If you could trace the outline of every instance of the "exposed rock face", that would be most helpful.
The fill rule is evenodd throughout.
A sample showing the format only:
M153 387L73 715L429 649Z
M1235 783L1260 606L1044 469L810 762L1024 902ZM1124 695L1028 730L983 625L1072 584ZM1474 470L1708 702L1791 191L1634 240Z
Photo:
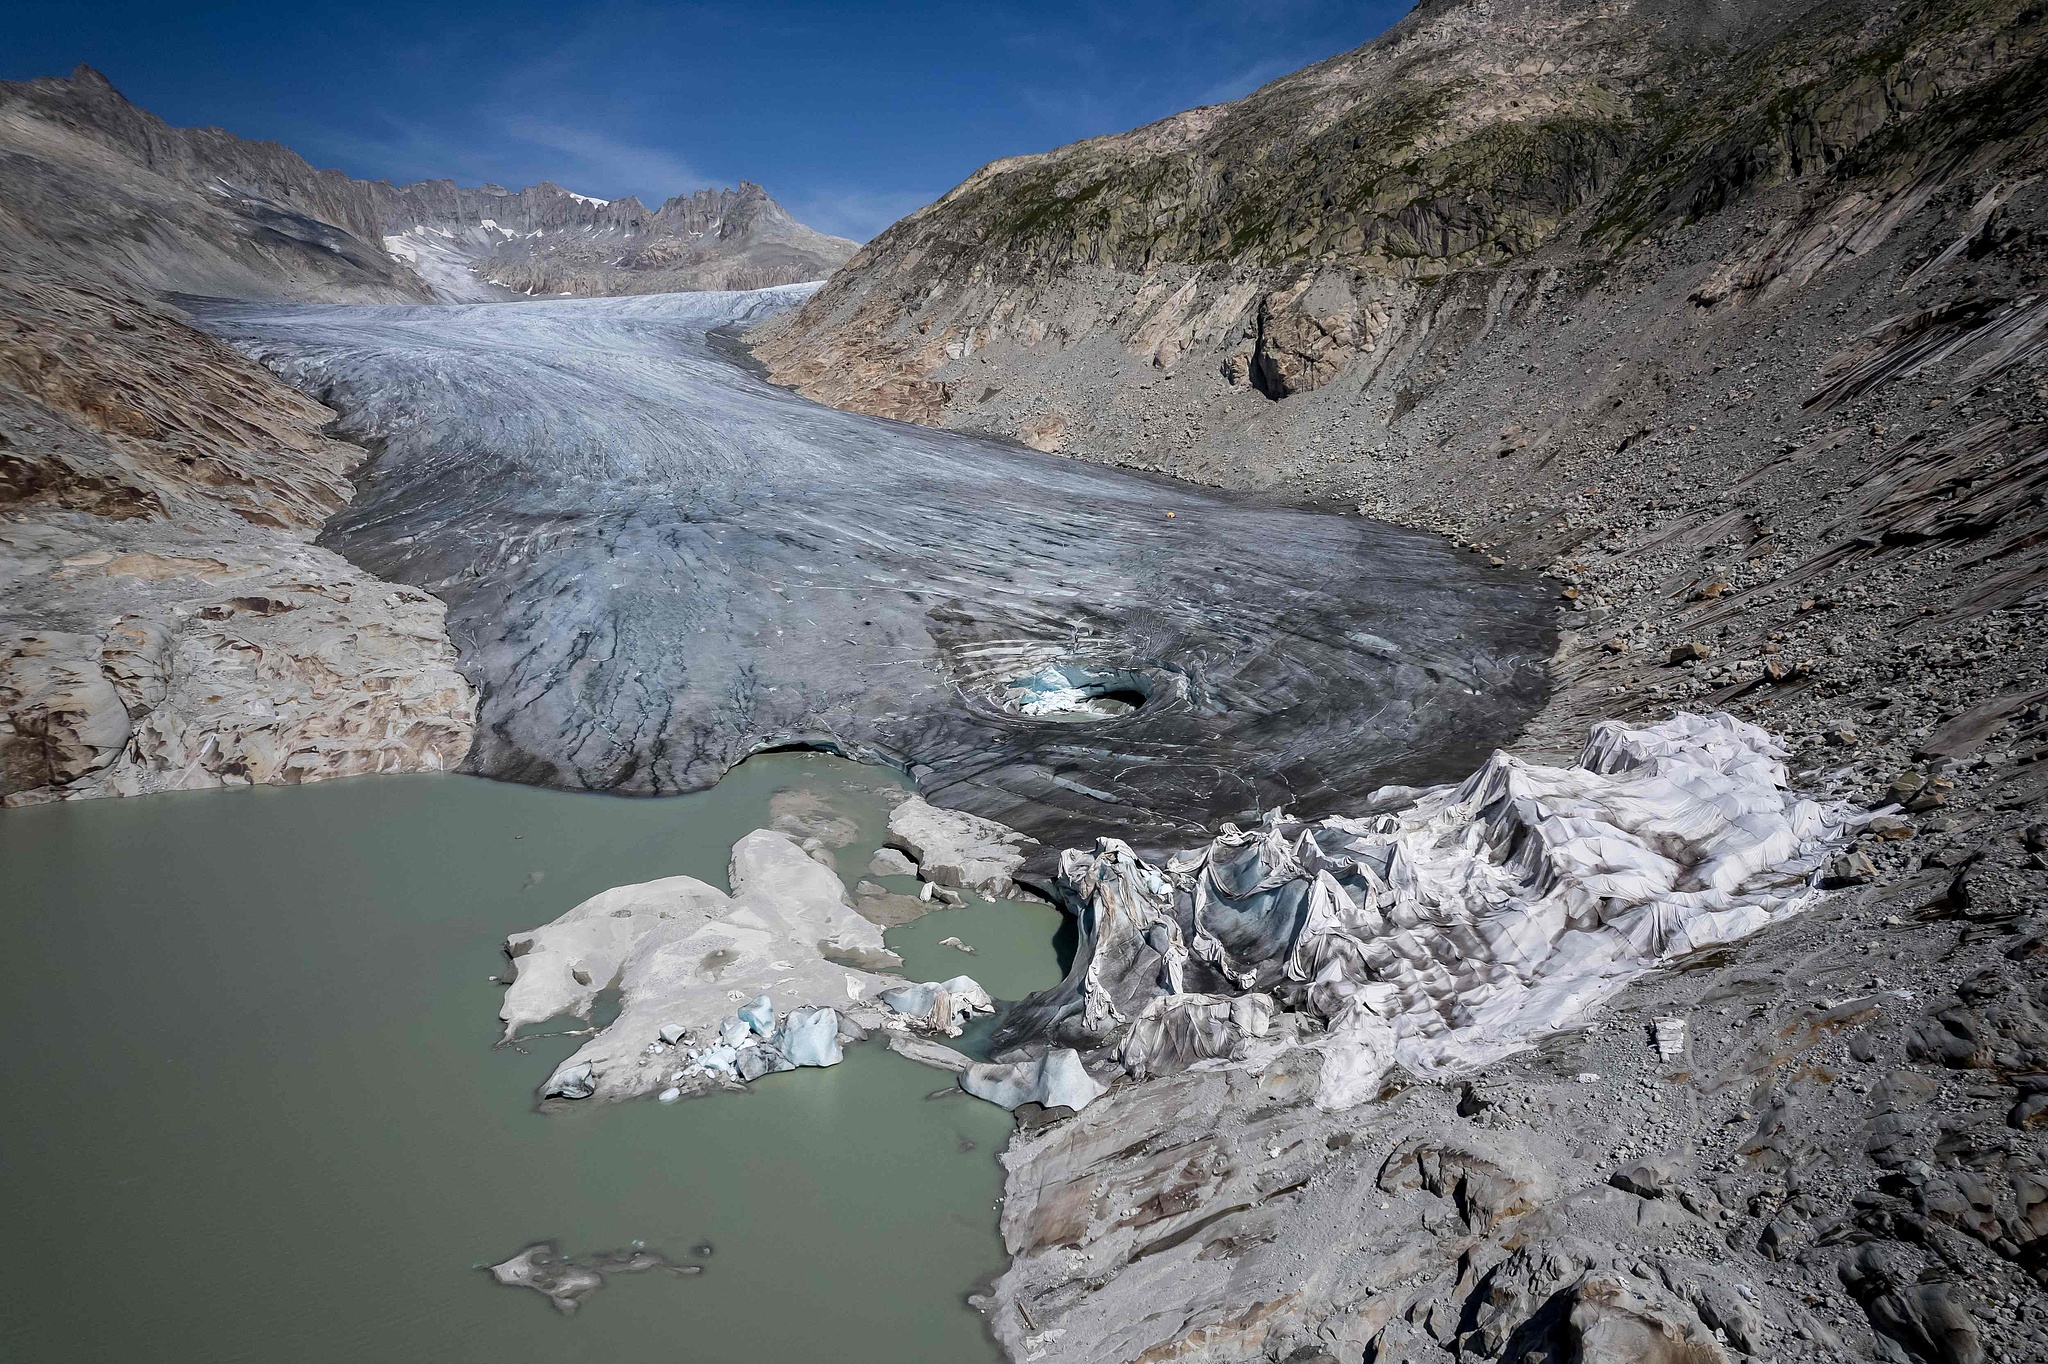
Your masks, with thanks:
M743 180L736 189L703 190L670 199L651 211L634 198L598 202L546 182L515 193L493 186L465 190L448 182L372 186L385 227L384 243L392 254L415 265L441 299L456 301L530 296L647 294L688 290L749 290L820 279L852 255L857 243L820 233L797 222L758 185Z
M1460 280L1517 297L1488 306L1500 322L1527 323L1532 289L1583 290L1550 272L1594 278L1653 238L1782 183L1812 181L1816 208L1728 261L1696 295L1704 303L1795 287L1878 243L1949 180L2025 156L2040 21L2024 4L1954 0L1926 7L1873 0L1749 0L1704 11L1659 0L1603 5L1537 0L1479 6L1443 0L1423 5L1377 41L1284 78L1237 103L1194 110L1132 132L993 163L876 239L797 317L770 328L758 351L780 377L827 401L902 417L1018 434L1059 396L1089 423L1070 443L1077 452L1206 468L1257 408L1218 390L1218 381L1278 398L1319 388L1348 367L1380 419L1397 389L1417 394L1485 333L1444 312L1442 284ZM1170 376L1183 381L1146 404L1110 398ZM1061 373L1051 357L1085 348L1096 369ZM1124 429L1139 414L1169 418L1149 433ZM1173 409L1201 411L1193 440Z
M246 141L217 128L179 129L130 104L99 73L82 66L69 78L0 84L0 232L22 250L69 270L95 269L132 287L226 297L330 301L472 301L540 294L610 294L763 287L822 277L854 251L855 243L805 228L754 184L677 196L651 211L634 199L606 203L547 182L515 192L491 184L469 190L444 180L397 186L315 169L278 143Z
M8 803L258 782L288 783L366 772L452 769L469 749L476 697L457 669L440 602L417 590L381 582L309 540L351 493L346 476L363 453L322 433L330 414L176 318L122 290L15 272L0 276L0 794Z

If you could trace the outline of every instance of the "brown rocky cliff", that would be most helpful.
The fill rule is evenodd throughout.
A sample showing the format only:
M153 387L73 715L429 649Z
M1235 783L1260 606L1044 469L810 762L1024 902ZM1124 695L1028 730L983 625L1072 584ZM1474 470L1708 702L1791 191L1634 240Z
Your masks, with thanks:
M118 288L14 270L0 275L0 797L6 804L257 782L288 783L369 772L451 769L468 753L476 696L458 670L438 600L379 580L310 541L353 492L347 476L365 453L325 434L333 415L158 305Z

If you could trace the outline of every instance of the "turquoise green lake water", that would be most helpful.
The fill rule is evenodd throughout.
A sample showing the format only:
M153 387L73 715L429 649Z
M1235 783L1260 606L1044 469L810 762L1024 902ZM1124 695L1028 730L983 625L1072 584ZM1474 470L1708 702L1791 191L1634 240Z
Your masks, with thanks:
M565 1038L494 1051L501 941L608 887L682 872L723 887L729 844L767 822L778 791L813 791L860 827L838 862L856 880L884 827L891 774L816 754L751 759L711 792L657 801L559 793L453 776L407 776L55 805L0 813L0 922L8 943L1 1060L0 1203L6 1210L0 1356L14 1364L171 1361L637 1361L972 1361L998 1358L965 1294L1003 1265L995 1227L1008 1114L965 1097L929 1101L948 1078L865 1043L839 1067L769 1076L745 1093L668 1106L645 1102L536 1114L532 1090L576 1043ZM913 980L969 973L1008 998L1055 981L1052 909L981 905L934 914L890 933ZM477 1267L549 1238L574 1255L643 1242L680 1260L709 1243L701 1277L617 1276L570 1318L533 1292L497 1287ZM937 943L950 935L977 947L972 957Z

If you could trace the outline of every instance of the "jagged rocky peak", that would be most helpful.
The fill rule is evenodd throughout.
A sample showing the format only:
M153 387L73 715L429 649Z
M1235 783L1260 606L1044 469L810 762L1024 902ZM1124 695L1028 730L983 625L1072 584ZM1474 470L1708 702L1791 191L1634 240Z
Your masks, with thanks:
M280 143L247 140L219 128L177 128L131 103L99 72L83 65L69 76L0 84L0 240L18 257L73 275L82 269L128 287L240 298L342 301L465 301L545 294L597 295L762 287L822 278L854 252L855 244L799 224L756 183L680 196L651 211L636 197L607 200L545 181L520 190L434 179L401 186L315 168Z
M388 251L412 264L441 297L457 300L525 295L617 295L703 289L752 289L822 278L854 252L855 244L800 225L756 183L742 181L736 189L704 189L670 198L651 212L636 196L607 201L545 182L514 192L492 184L467 190L447 180L403 186L378 185Z

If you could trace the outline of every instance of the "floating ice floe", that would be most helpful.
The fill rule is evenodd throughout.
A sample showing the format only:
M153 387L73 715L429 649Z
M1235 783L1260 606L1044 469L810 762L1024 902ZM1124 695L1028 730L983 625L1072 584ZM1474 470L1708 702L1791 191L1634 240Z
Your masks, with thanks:
M785 833L759 829L738 841L731 853L731 896L692 878L676 877L603 891L547 925L507 939L508 987L500 1012L507 1041L522 1027L565 1015L588 1019L602 991L617 986L621 1010L543 1083L542 1097L622 1099L678 1088L689 1094L799 1066L837 1063L836 1033L860 1036L856 1013L879 1023L882 1009L857 1002L903 981L877 971L897 964L878 928L854 912L839 878ZM776 998L792 1010L778 1021Z
M1100 1076L1118 1068L1138 1078L1299 1044L1321 1053L1318 1104L1340 1109L1373 1097L1393 1064L1425 1077L1459 1074L1523 1048L1542 1033L1577 1024L1631 980L1671 958L1745 937L1812 904L1819 870L1864 818L1850 805L1817 802L1790 789L1781 745L1764 731L1725 715L1680 715L1651 726L1599 723L1572 767L1543 766L1498 751L1464 783L1419 792L1390 790L1371 799L1379 812L1303 823L1274 812L1258 830L1227 826L1207 847L1152 865L1115 838L1061 855L1059 891L1079 917L1084 943L1067 980L1017 1007L995 1035L999 1054L1068 1049ZM1265 997L1295 1016L1275 1020L1239 1007Z
M878 998L911 1024L953 1036L960 1035L962 1021L973 1014L994 1012L994 1004L987 992L969 976L960 975L943 982L927 982L884 990Z

